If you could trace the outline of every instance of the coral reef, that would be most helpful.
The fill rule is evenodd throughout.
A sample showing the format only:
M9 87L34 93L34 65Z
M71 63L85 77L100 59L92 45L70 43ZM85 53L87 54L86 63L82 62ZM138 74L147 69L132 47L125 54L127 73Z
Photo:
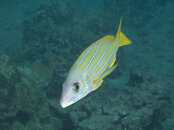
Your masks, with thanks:
M49 102L45 93L42 89L40 85L37 77L35 73L30 69L26 67L15 67L13 63L11 63L10 58L7 56L0 56L0 110L0 129L7 130L5 129L22 130L31 130L35 129L39 130L54 130L61 129L62 127L62 122L59 118L51 114L49 107Z
M61 109L57 98L48 99L39 82L38 77L30 68L24 67L15 67L8 56L0 56L0 68L1 86L0 84L1 99L0 112L1 110L0 125L0 129L6 130L10 129L15 130L34 130L32 129L45 130L70 129L75 130L77 129L82 130L86 129L93 130L109 130L107 129L116 130L114 129L121 130L125 129L130 130L140 129L144 130L147 129L151 130L163 128L161 124L163 120L167 119L171 111L171 106L169 94L170 94L170 85L168 81L163 79L155 74L149 71L147 66L141 66L131 71L126 87L124 89L114 88L114 83L105 82L96 92L66 109ZM58 85L60 80L56 78L59 77L59 71L55 70L52 79L48 85L49 87ZM58 92L60 96L60 86ZM51 62L53 60L47 60Z
M171 104L169 95L171 88L169 81L165 80L153 73L148 71L148 67L144 66L140 66L130 72L129 79L125 88L123 89L118 89L118 87L115 88L108 83L104 83L99 90L98 90L77 103L69 107L64 110L65 113L69 113L72 117L75 124L78 128L84 130L84 129L93 130L126 130L124 129L131 130L136 130L140 129L144 130L148 129L150 130L159 129L163 129L161 123L164 120L168 117L171 111ZM114 84L117 85L117 83Z
M70 6L69 7L69 2L65 2L59 1L59 2L47 7L40 7L35 15L32 20L24 21L23 40L22 44L21 45L24 50L25 58L30 61L51 53L65 57L70 54L75 55L80 51L76 49L75 50L76 46L82 46L82 44L77 45L77 44L73 33L77 33L78 32L73 32L75 23L72 22L74 22L72 16L75 14L76 15L80 15L79 13L74 13L74 9ZM76 39L79 40L81 39Z

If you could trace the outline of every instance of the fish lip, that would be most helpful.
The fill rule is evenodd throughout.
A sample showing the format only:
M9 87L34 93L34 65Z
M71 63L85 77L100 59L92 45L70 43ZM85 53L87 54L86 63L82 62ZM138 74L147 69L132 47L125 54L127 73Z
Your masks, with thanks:
M60 104L62 108L66 108L67 106L67 105L61 102Z
M65 107L70 106L68 104L61 99L60 102L60 104L62 108L67 108Z
M66 101L60 100L60 104L62 108L65 108L73 104L72 102L68 102Z
M66 91L65 87L65 83L64 82L62 92L60 100L60 104L62 108L64 108L68 106L69 106L68 103L67 99L65 98L66 96L65 90Z
M68 100L64 98L61 98L60 100L60 104L62 108L65 108L71 105L72 104L74 104Z

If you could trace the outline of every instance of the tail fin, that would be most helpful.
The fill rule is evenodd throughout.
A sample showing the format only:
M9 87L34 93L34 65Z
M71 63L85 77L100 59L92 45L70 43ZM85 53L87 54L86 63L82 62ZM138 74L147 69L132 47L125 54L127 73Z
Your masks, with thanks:
M116 35L115 39L119 39L120 43L120 47L121 46L127 45L132 43L132 41L127 38L121 31L122 17L121 18L118 30L116 34Z
M128 45L132 43L132 41L127 38L121 31L120 34L120 40L121 38L120 46Z

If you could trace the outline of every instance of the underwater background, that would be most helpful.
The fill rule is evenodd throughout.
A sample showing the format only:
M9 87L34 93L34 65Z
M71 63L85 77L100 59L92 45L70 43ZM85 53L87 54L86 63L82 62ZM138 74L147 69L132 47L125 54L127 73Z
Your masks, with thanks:
M174 0L10 0L0 0L0 130L174 130L174 116L173 112L174 96L173 88L174 84L174 16ZM106 35L115 34L117 30L121 16L123 16L122 31L128 37L132 40L132 44L122 47L118 50L117 57L119 64L115 71L106 77L101 87L78 102L64 109L60 105L60 99L63 83L71 66L84 49L97 40Z

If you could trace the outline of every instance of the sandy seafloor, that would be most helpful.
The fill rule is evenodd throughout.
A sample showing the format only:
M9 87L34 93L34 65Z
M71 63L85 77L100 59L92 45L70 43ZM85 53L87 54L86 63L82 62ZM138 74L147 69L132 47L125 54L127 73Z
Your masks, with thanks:
M124 53L124 64L122 77L120 77L121 81L115 81L115 84L122 84L119 86L124 86L124 82L127 77L127 71L136 67L140 65L148 65L152 73L156 73L162 75L163 79L169 80L172 85L170 86L174 86L174 79L173 81L174 73L174 12L174 1L171 0L166 2L164 6L154 7L153 11L151 12L151 16L143 20L143 11L141 17L135 18L137 17L126 16L126 12L123 16L123 32L132 40L132 44L121 49L122 53ZM23 41L22 42L23 21L26 19L31 19L36 12L37 8L41 5L46 5L50 3L46 0L29 0L31 1L23 0L12 0L14 1L1 0L0 3L0 55L7 55L12 58L18 53L23 52L20 49L20 45ZM86 0L77 0L71 5L74 5L81 10L85 11L86 13L93 14L97 15L98 12L102 11L105 5L99 0L94 0L97 2L90 2ZM165 120L164 125L174 126L174 115ZM114 28L108 32L102 32L102 34L106 34L115 32L117 28ZM172 87L171 95L172 103L174 103L174 92ZM116 19L117 23L110 23L115 25L115 27L119 24L119 19ZM122 15L120 14L115 14L118 18ZM122 66L123 62L120 61ZM117 8L122 8L120 7L114 7ZM21 62L22 60L17 59ZM85 35L85 32L82 33Z

